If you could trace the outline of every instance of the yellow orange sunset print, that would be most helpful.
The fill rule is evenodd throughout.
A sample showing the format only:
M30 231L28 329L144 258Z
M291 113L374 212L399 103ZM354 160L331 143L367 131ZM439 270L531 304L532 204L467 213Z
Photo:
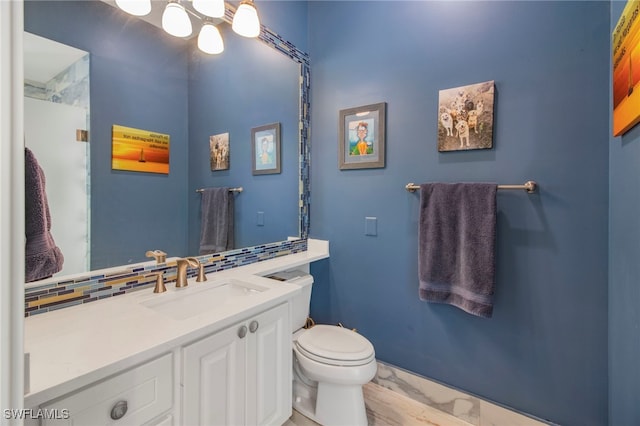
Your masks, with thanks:
M629 0L622 13L612 35L612 56L613 70L612 74L613 114L613 136L620 136L640 122L640 0Z
M150 131L126 127L118 125L113 125L112 130L112 170L120 170L158 173L169 174L169 158L170 136L168 135Z

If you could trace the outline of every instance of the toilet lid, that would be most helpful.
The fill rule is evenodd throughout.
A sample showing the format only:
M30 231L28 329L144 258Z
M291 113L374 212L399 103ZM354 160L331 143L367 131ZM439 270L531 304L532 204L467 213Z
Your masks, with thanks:
M303 333L297 340L296 344L298 349L304 354L314 360L328 364L337 365L361 365L365 364L373 359L375 355L373 346L366 338L351 330L337 326L327 325L316 325Z

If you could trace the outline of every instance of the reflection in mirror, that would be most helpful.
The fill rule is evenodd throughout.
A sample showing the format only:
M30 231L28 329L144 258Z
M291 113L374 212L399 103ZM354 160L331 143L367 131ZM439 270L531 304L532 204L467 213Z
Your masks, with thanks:
M244 192L235 195L236 248L287 239L298 234L300 199L298 173L300 169L298 150L300 134L300 64L258 40L238 37L225 22L219 25L225 44L224 54L212 57L198 51L194 40L182 40L170 36L160 29L101 2L25 1L25 30L88 52L91 58L90 207L89 211L90 257L89 270L146 261L145 252L159 248L171 257L198 254L200 219L200 195L196 189L212 187L244 187ZM157 132L170 135L170 173L166 175L111 170L112 128L114 124ZM273 175L253 176L251 172L250 134L252 128L275 122L281 123L282 133L282 173ZM211 136L229 132L230 166L228 170L211 171L209 140ZM54 229L60 219L53 217Z
M89 224L88 220L89 196L88 144L86 138L89 122L89 56L87 52L29 33L24 33L24 118L25 146L31 151L46 180L46 193L50 216L54 221L50 224L52 237L65 258L62 268L55 276L86 272L89 267ZM48 271L34 264L30 275L31 262L27 261L27 280L44 278L51 275L52 270ZM33 188L27 187L26 202L39 196ZM41 222L27 218L26 223L36 227ZM34 230L27 229L27 235L33 235Z

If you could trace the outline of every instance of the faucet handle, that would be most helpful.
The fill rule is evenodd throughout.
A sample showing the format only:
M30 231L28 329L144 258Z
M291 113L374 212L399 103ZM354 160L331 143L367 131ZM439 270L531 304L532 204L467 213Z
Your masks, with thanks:
M200 282L207 281L206 275L204 272L204 266L197 258L193 257L187 257L186 259L190 267L198 267L198 272L196 280L196 282Z
M196 282L203 282L208 280L204 271L204 264L203 264L199 262L198 269L198 274L196 280Z
M146 258L147 257L151 257L155 258L155 259L158 264L161 263L165 263L166 261L166 253L160 250L150 250L145 253Z
M156 283L153 292L156 293L162 293L166 291L166 285L165 287L163 272L156 272L158 273L148 274L150 275L145 275L145 277L156 277Z

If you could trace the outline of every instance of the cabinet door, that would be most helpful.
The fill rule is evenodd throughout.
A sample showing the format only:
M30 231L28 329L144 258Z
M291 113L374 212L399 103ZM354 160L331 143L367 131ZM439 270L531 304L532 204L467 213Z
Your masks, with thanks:
M247 425L282 425L291 415L292 398L291 394L292 366L291 333L288 304L284 304L258 315L247 321L247 325L250 331L247 341Z
M227 328L222 331L184 347L183 352L183 425L188 426L213 425L245 425L244 404L246 341L247 337L241 338L238 333L243 324Z

